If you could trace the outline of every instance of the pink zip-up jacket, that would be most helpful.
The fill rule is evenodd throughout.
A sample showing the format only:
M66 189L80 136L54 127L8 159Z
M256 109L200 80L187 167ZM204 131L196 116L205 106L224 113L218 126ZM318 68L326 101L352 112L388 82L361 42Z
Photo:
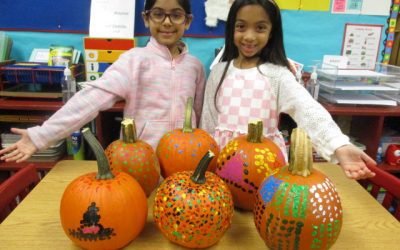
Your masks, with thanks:
M173 58L168 48L158 43L153 37L144 48L134 48L124 53L106 70L101 78L92 82L87 82L86 87L77 93L58 111L40 126L36 126L28 129L28 134L32 141L39 150L46 148L55 142L68 136L96 117L100 111L107 110L121 99L125 99L124 117L134 118L136 123L138 138L147 142L155 149L163 134L175 128L181 128L183 125L185 105L188 97L194 97L194 105L193 126L198 125L202 108L205 85L205 74L203 66L197 58L188 54L187 46L181 42L182 53L178 57Z

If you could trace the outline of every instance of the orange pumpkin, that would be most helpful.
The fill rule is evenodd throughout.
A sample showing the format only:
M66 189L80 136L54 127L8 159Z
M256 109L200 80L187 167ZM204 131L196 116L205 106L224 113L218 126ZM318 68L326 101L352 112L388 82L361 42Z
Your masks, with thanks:
M215 159L210 164L209 171L215 172L216 162L216 158L219 153L219 147L215 140L205 131L201 129L192 129L192 120L191 118L192 114L193 98L189 97L187 101L184 125L182 129L176 129L165 134L161 139L157 147L156 152L160 163L161 175L165 178L177 172L191 170L195 170L197 164L205 153L210 150L216 155Z
M259 188L254 209L254 221L257 229L260 235L270 249L328 249L334 244L340 232L342 223L342 209L340 199L333 183L322 173L316 170L311 170L312 164L312 146L306 134L298 129L295 129L291 136L290 161L289 166L285 167L278 173L265 179Z
M156 155L152 147L144 141L137 139L136 128L134 120L125 117L121 123L122 136L122 140L117 140L113 142L106 148L105 152L109 161L110 165L112 171L122 171L129 174L137 180L144 190L148 197L151 193L158 185L160 176L159 171L159 163Z
M216 174L220 176L229 186L233 196L235 207L247 210L252 210L254 205L256 192L263 179L277 172L281 167L285 165L285 158L279 147L272 141L262 136L263 124L261 120L256 120L249 123L248 128L248 134L236 137L230 141L222 150L217 161L217 165Z
M187 171L176 173L166 178L157 190L155 197L153 211L153 218L155 223L164 236L174 243L191 248L206 248L216 243L224 235L225 231L229 228L234 211L232 197L228 187L218 176L211 172L206 171L209 163L214 156L210 150L201 160L195 171Z
M70 183L65 190L61 200L60 211L61 224L67 236L76 244L85 249L118 249L123 247L138 236L144 227L148 212L146 196L143 190L137 181L129 175L123 172L118 172L112 173L109 168L109 164L102 148L89 129L83 129L83 135L94 152L96 156L98 165L98 173L89 173L77 178Z

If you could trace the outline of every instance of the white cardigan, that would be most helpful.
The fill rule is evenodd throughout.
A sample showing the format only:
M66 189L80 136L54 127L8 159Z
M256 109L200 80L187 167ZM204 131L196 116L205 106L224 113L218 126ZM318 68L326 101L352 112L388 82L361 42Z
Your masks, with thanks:
M297 126L304 129L310 137L316 151L327 160L333 162L337 162L334 153L337 148L346 144L350 144L348 136L343 134L328 112L316 101L311 96L304 87L299 84L292 73L285 67L268 63L259 66L259 69L262 73L270 82L277 98L277 109L278 113L285 113L291 116L297 124ZM207 81L202 114L199 126L213 135L218 122L218 112L215 107L214 100L215 92L227 62L222 62L214 66ZM228 72L241 69L235 68L231 65Z

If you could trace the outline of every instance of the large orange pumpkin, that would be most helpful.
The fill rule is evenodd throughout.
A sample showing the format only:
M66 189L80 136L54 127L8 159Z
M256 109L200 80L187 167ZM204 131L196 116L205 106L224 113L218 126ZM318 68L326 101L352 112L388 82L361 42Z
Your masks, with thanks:
M259 233L265 242L269 249L328 249L334 244L340 232L342 223L342 209L340 199L333 183L322 173L316 170L311 170L312 164L312 146L306 134L298 129L295 129L291 136L290 161L289 166L285 167L278 173L265 179L259 188L254 209L254 222Z
M157 190L155 197L153 211L153 218L155 223L164 236L174 243L191 248L206 248L218 242L230 225L234 210L232 197L228 187L218 176L211 172L206 171L209 163L214 156L210 150L201 160L195 171L186 171L176 173L166 178Z
M136 128L134 120L129 118L124 118L121 123L122 139L114 141L106 148L105 152L109 161L110 165L112 171L122 171L129 174L137 180L144 190L148 197L151 193L158 185L160 176L159 171L159 163L156 155L152 147L147 142L137 139Z
M216 174L220 176L229 186L233 196L235 207L247 210L252 210L254 205L255 197L256 192L263 179L279 171L280 168L285 165L285 158L279 147L272 141L262 136L263 124L261 120L256 120L249 123L248 128L248 134L236 137L230 141L222 150L217 161L217 165Z
M210 150L216 155L215 159L210 163L209 171L215 172L216 162L216 158L219 153L219 147L215 140L205 131L201 129L192 129L192 114L193 98L189 97L187 101L184 124L182 129L176 129L166 133L161 139L157 147L156 152L160 163L161 175L165 178L177 172L191 170L195 170L198 162L207 151Z
M61 224L67 236L75 243L81 247L87 249L118 249L123 247L138 236L144 227L148 212L146 196L143 190L137 181L129 175L123 172L118 172L112 173L109 168L109 164L102 148L89 129L83 129L83 135L94 152L96 156L98 164L98 173L89 173L77 178L70 183L65 190L61 200L60 211Z

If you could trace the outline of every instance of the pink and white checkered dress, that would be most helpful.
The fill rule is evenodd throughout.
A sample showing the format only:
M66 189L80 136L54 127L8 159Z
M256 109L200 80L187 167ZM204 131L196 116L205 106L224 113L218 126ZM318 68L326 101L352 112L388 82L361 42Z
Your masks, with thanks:
M222 149L232 138L239 135L246 134L248 129L248 122L254 119L262 119L264 127L264 136L272 140L281 148L282 152L286 155L286 149L283 137L278 129L278 125L277 98L267 78L260 73L257 67L248 69L239 69L231 65L222 84L217 96L217 106L220 111L218 114L218 124L214 133L214 137Z

